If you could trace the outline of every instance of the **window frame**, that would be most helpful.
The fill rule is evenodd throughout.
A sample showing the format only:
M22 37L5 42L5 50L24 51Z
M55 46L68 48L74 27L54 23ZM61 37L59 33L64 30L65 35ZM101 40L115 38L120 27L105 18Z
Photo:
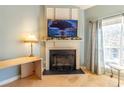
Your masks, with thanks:
M118 64L124 64L124 62L122 62L122 51L124 48L123 44L124 46L123 41L124 27L124 14L119 15L113 16L113 17L117 18L115 17L120 17L121 19L120 24L121 22L121 26L120 37L120 43L119 46L120 44L119 49L119 60ZM104 59L104 63L106 64L107 62L105 56L105 49L109 48L110 49L112 48L109 46L106 47L105 44L104 36L103 27L104 26L103 23L104 19L106 22L107 19L110 20L108 19L113 20L111 19L112 17L108 17L110 18L103 19L102 22L102 36L103 40L102 38L103 48L103 53L104 57L103 55ZM110 61L111 60L107 61L110 62ZM115 18L113 18L113 19L114 19ZM118 22L118 21L117 20L117 22ZM110 23L109 24L110 26ZM117 47L117 49L118 49L118 48ZM123 59L124 59L124 58L123 57ZM113 61L114 63L114 60Z

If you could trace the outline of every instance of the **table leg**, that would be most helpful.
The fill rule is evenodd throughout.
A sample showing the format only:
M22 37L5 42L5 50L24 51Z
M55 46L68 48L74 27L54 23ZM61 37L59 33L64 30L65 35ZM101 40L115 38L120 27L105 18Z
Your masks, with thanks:
M110 77L112 78L113 76L113 72L111 67L111 73Z
M37 62L35 62L35 75L40 79L42 79L42 67L41 60Z
M24 78L29 76L33 74L34 74L34 63L24 63L26 64L21 64L21 78Z
M118 87L120 87L120 70L118 70Z

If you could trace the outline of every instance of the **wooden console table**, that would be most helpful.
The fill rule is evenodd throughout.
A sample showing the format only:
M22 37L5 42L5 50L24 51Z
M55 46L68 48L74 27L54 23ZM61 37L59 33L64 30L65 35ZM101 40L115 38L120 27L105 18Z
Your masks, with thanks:
M0 61L0 69L3 69L14 66L21 65L21 78L23 78L33 74L34 72L36 76L40 79L42 79L42 71L41 58L37 57L21 57L19 58L13 59L2 61Z

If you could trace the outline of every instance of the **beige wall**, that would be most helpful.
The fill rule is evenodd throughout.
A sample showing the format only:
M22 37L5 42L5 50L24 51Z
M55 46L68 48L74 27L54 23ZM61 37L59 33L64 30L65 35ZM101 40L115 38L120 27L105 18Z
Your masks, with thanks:
M26 35L27 33L31 33L36 35L37 36L38 36L39 30L39 24L40 12L43 12L41 11L40 10L40 6L0 6L0 60L6 59L19 57L24 56L28 56L30 52L30 48L29 45L25 44L21 42L20 43L20 39L22 35ZM18 65L17 67L14 67L6 69L0 70L0 81L17 75L20 73ZM35 55L40 55L40 46L36 45L35 44L34 52L35 50Z

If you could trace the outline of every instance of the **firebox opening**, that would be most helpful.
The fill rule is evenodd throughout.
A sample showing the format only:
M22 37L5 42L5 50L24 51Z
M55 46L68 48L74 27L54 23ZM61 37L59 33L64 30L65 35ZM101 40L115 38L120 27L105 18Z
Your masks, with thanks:
M50 69L51 71L55 71L66 72L64 71L68 72L66 71L72 71L76 70L76 50L50 50Z

